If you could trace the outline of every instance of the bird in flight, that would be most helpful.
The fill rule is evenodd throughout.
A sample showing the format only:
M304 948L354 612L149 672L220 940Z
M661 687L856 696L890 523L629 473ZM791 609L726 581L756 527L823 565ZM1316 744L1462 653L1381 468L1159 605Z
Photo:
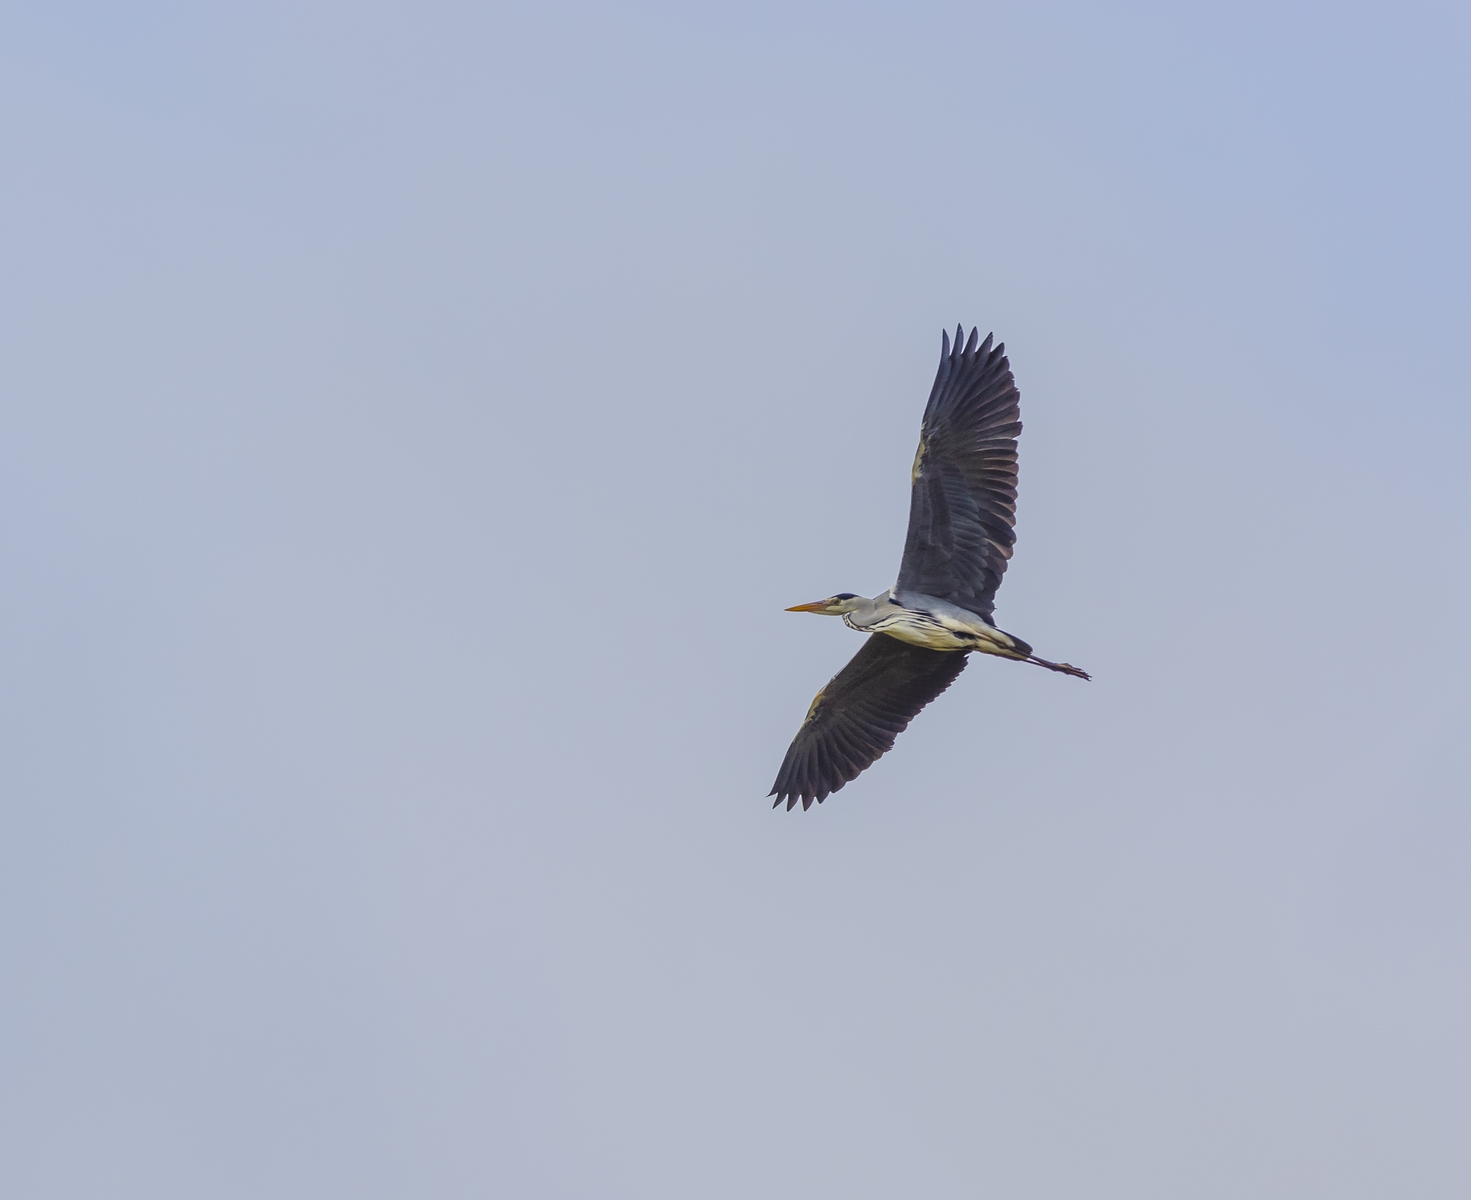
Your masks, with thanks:
M1014 545L1019 394L1002 344L992 345L992 335L978 345L976 328L962 346L963 327L957 327L954 346L943 332L941 361L922 421L920 441L911 473L912 493L907 537L896 585L870 599L846 592L786 610L840 616L851 629L870 635L851 661L817 694L784 759L770 795L791 810L799 800L804 810L842 788L892 747L896 737L922 709L951 685L973 651L1030 663L1085 680L1091 677L1077 667L1037 657L1028 643L995 627L993 602Z

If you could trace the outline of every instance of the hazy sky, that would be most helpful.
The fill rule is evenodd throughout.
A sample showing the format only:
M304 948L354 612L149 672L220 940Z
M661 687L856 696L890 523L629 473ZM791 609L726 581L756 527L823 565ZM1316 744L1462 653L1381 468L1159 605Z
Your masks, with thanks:
M0 21L0 1194L31 1200L1038 1198L1433 1198L1471 1195L1471 400L1465 369L1471 306L1471 21L1464 6L641 6L293 4L6 4ZM860 645L840 623L780 611L841 589L874 594L896 574L915 438L945 327L964 321L1004 339L1023 395L1019 539L996 618L1043 653L1090 669L1091 685L1007 662L978 661L875 768L812 812L771 812L764 795L813 693Z

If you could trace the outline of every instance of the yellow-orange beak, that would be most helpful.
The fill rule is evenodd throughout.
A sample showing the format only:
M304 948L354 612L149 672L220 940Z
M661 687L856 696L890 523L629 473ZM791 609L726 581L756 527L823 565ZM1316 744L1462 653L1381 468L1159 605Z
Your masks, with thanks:
M827 600L794 606L786 609L785 611L792 612L815 612L820 613L825 611L827 607Z

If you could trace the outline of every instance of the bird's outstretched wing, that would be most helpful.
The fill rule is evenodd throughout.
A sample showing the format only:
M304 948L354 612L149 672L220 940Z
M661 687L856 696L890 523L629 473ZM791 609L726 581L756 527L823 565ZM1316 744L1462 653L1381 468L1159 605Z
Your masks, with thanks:
M896 737L925 706L946 690L966 665L967 653L930 650L905 643L884 634L871 634L853 659L817 694L804 721L787 752L770 795L776 796L775 806L785 801L789 811L799 799L805 809L843 787L891 748Z
M932 595L989 619L994 611L994 596L1013 550L1017 471L1017 437L1020 432L1019 394L1001 343L993 348L990 334L978 348L975 328L962 350L962 329L958 327L953 348L944 334L941 363L923 418L920 442L913 467L911 506L907 538L896 589Z

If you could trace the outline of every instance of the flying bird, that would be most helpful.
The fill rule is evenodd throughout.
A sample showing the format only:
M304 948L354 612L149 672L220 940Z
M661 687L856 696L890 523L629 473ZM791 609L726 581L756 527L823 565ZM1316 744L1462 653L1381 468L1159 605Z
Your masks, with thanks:
M991 334L978 345L976 328L962 346L963 327L957 327L954 346L944 332L938 373L925 410L911 476L912 492L907 538L896 584L873 599L846 592L786 610L841 616L850 628L869 635L853 659L817 694L784 759L770 795L791 810L800 799L804 810L842 788L891 748L896 737L922 709L952 684L972 651L1025 662L1086 680L1091 677L1080 668L1039 658L1025 641L994 626L994 600L1014 545L1019 395L1002 343L993 347Z

